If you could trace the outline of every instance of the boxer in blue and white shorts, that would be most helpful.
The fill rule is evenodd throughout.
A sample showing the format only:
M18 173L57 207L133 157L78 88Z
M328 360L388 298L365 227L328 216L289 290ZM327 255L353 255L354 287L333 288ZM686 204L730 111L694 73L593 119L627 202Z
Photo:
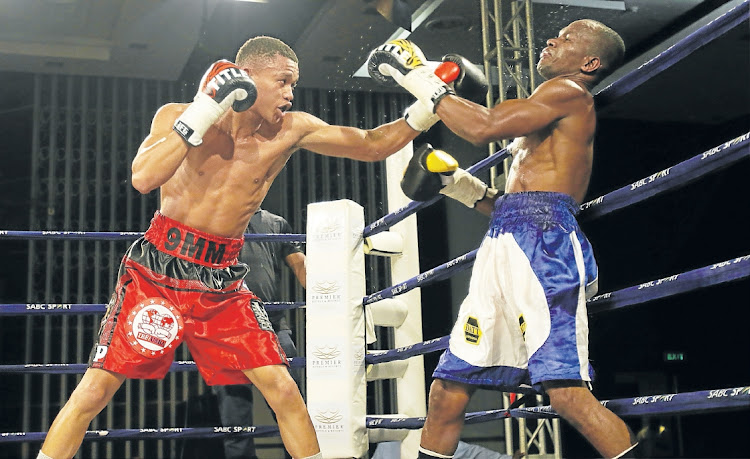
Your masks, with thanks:
M450 338L450 346L440 360L433 377L482 387L499 388L511 391L530 383L541 391L541 381L591 381L592 372L588 360L588 322L586 312L586 298L596 293L597 268L590 244L574 219L579 207L569 195L550 192L522 192L503 195L496 200L491 224L479 250L473 269L468 295L463 302Z
M603 457L634 457L637 444L629 428L621 419L597 401L589 387L592 372L588 362L588 328L585 303L587 287L595 286L597 271L591 248L575 221L576 208L586 195L593 164L596 127L596 109L591 89L620 65L626 49L620 35L600 22L586 19L575 21L561 29L557 37L548 39L538 59L537 70L545 80L528 98L507 100L489 108L453 94L451 88L423 68L393 78L457 135L476 145L515 138L508 150L514 158L506 179L505 195L499 198L496 191L450 162L455 160L444 152L435 151L413 156L401 185L407 196L420 200L437 191L492 217L490 228L478 252L468 294L451 335L450 346L440 360L430 391L428 411L420 442L419 458L451 458L456 450L469 400L478 386L513 391L542 389L549 397L552 408L582 434ZM456 89L474 74L467 63L459 59Z

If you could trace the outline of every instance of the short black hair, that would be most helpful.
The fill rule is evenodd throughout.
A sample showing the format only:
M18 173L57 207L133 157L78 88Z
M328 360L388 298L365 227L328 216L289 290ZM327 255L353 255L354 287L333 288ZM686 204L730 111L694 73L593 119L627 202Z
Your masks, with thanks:
M290 59L296 63L299 63L297 56L293 50L289 46L279 39L268 36L259 36L248 39L239 49L235 59L236 64L242 66L245 64L254 64L261 60L267 60L279 55Z
M601 66L596 75L598 81L600 81L611 73L622 64L626 50L624 42L620 35L615 31L601 22L589 19L584 19L576 22L582 22L592 33L591 48L588 50L600 58Z

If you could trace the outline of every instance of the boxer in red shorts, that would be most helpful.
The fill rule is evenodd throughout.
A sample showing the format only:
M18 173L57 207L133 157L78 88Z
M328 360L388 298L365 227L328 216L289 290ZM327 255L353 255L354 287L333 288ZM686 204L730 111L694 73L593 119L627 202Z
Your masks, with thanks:
M247 384L248 378L242 373L243 369L288 363L260 299L249 291L243 280L249 269L237 259L244 240L216 236L190 228L157 212L146 234L129 248L122 262L119 280L102 323L97 344L90 359L90 366L119 373L129 378L163 378L171 366L177 346L185 340L201 374L208 385Z
M322 458L314 429L300 392L285 364L286 359L264 311L254 302L255 296L242 285L247 266L236 261L245 228L290 156L300 148L320 154L366 161L380 161L401 149L438 119L417 102L407 109L408 117L369 130L330 125L310 114L291 111L294 88L299 77L298 58L285 43L270 37L254 37L239 49L234 63L223 60L214 63L205 74L192 104L167 103L153 117L150 133L141 144L132 164L132 184L141 194L160 190L160 208L144 238L135 242L124 257L117 286L92 353L90 366L53 422L38 457L60 459L74 456L91 421L108 403L126 378L162 378L168 370L175 347L185 339L207 384L253 383L275 413L284 446L293 458Z

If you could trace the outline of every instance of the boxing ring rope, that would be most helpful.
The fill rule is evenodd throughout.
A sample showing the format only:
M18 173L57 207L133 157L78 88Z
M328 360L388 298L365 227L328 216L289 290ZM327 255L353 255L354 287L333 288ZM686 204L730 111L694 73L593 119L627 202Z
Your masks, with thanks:
M600 403L621 417L637 417L658 414L692 414L710 412L721 412L746 409L750 408L750 386L738 387L669 394L651 395L609 400L601 400ZM549 405L543 406L491 410L467 413L465 419L465 424L473 424L508 418L548 419L560 417ZM424 423L424 418L398 419L375 416L368 416L368 427L373 427L385 429L420 429Z
M750 137L750 131L702 153L690 159L641 179L627 186L587 202L581 205L581 219L591 219L644 200L668 190L687 184L703 175L721 170L750 155L747 149ZM367 237L387 230L409 216L435 203L445 196L439 195L425 201L412 201L405 206L377 220L366 227L362 236ZM510 156L505 148L465 169L470 173L476 175L500 163ZM636 194L628 193L655 182L657 183Z
M144 232L96 232L74 231L24 231L0 230L0 239L21 239L54 240L134 240L144 235ZM304 243L306 240L306 234L266 234L248 233L244 235L246 241L267 242L291 242Z
M583 221L590 220L640 202L664 192L673 190L686 185L710 173L714 173L750 156L750 131L673 166L650 175L621 188L582 204L579 219Z
M368 237L387 230L398 223L422 209L428 207L437 202L445 196L438 195L426 201L411 201L406 205L366 226L363 232L363 237ZM502 149L491 155L485 158L465 170L473 175L477 175L479 173L489 169L493 166L497 165L510 156L507 149Z
M638 417L663 414L682 415L712 412L723 412L750 408L750 386L736 387L690 392L642 396L600 401L600 403L621 417ZM238 426L224 427L134 429L120 429L87 431L84 437L85 441L125 439L157 439L222 438L228 436L270 437L279 435L278 426ZM480 411L466 414L465 424L474 424L509 418L548 419L560 417L550 406L530 407ZM366 427L373 429L421 429L426 418L391 418L383 416L366 416ZM44 441L46 432L0 432L0 443Z
M592 219L694 181L701 176L721 169L749 156L747 133L690 159L581 205L581 218ZM615 309L677 294L703 287L746 278L750 275L750 255L745 255L730 260L594 297L588 301L592 313ZM596 94L597 105L603 106L610 103L748 18L749 0L739 5L680 41ZM750 386L694 392L649 396L605 401L601 402L620 416L642 416L659 413L673 414L750 408ZM87 432L85 440L132 439L206 438L231 434L258 436L279 435L275 426L231 427L100 430ZM476 250L445 264L364 298L363 304L370 304L449 277L451 273L471 267ZM133 239L143 234L131 232L0 231L0 239L29 239L106 240ZM0 305L0 315L11 315L36 313L65 314L104 312L104 305L68 304L64 305L30 304ZM366 363L373 364L410 357L447 348L447 336L388 351L369 351L365 358ZM472 413L467 414L467 424L511 417L548 418L557 416L549 407L533 407ZM438 196L427 202L413 202L365 227L362 236L367 237L386 230L410 215L442 198ZM425 418L401 419L367 416L367 427L382 429L420 428ZM33 364L22 370L37 373L71 373L85 370L85 364ZM25 441L42 441L45 432L29 433L0 433L0 442ZM467 169L475 175L508 157L507 151L502 150ZM282 240L294 242L306 242L305 235L254 235L245 235L248 240ZM195 371L194 362L175 362L169 371ZM0 365L0 373L20 372L23 365ZM297 308L304 303L278 304L281 309ZM295 366L305 366L304 358L291 359ZM29 310L29 306L44 306L44 309Z
M730 30L746 21L750 18L750 0L746 0L740 4L735 6L704 26L690 34L619 79L599 91L595 95L597 106L601 108L608 105L686 57L695 51L711 42Z
M600 403L621 417L637 417L655 414L692 414L710 412L722 412L750 408L750 386L670 394L652 395L600 401ZM87 431L83 440L139 439L216 438L231 435L257 437L278 436L278 428L274 426L235 426L227 427L172 428L144 429L120 429ZM544 419L556 418L560 416L549 406L491 410L467 413L465 424L475 424L512 417L517 418ZM392 429L418 429L423 426L425 418L398 419L376 416L366 416L367 428ZM6 443L43 440L46 432L11 432L0 434L0 443Z
M106 311L107 304L86 304L64 303L28 303L26 304L0 304L0 316L6 316L32 314L44 314L71 315L93 313L102 313ZM265 309L270 311L287 310L299 308L306 306L304 302L264 302Z

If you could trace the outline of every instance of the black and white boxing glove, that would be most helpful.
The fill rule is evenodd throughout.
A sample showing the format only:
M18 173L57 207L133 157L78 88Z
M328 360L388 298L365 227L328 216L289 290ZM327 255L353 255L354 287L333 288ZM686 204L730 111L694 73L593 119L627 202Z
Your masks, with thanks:
M394 81L416 97L430 112L434 113L436 104L447 95L456 93L453 89L436 75L433 68L426 65L427 61L419 47L410 41L403 39L396 39L388 42L375 49L368 58L368 74L379 83L388 86L393 86Z
M439 117L421 101L418 100L406 109L404 117L407 123L414 129L418 131L426 131L439 121ZM461 69L458 64L451 62L447 62L437 63L433 62L426 65L435 65L433 73L445 83L447 83L452 89L452 83L458 79L461 75Z
M455 54L446 54L442 59L442 63L435 72L443 81L450 83L458 96L476 103L481 104L485 103L489 87L486 77L480 68L462 56ZM455 64L455 68L449 64L450 63Z
M475 207L476 203L486 197L493 197L499 194L497 190L489 187L483 182L466 171L458 167L457 161L449 154L441 150L436 150L429 144L425 144L416 151L407 166L400 184L405 195L414 201L427 201L439 193L458 201L470 208Z
M418 149L413 155L405 171L400 183L402 190L406 196L415 201L425 201L437 195L444 186L443 181L458 169L458 163L452 156L441 150L435 150L428 142Z
M441 150L436 150L429 144L425 144L416 151L407 166L400 184L405 195L414 201L426 201L440 193L460 202L468 207L473 208L477 202L488 196L493 197L497 194L497 190L489 187L483 182L466 171L458 167L458 162L449 154Z
M231 107L234 111L239 112L249 109L254 103L257 97L257 91L255 83L247 73L232 62L225 60L220 60L211 65L201 80L198 91L193 101L174 123L173 128L190 146L199 146L203 140L203 136L212 124Z

